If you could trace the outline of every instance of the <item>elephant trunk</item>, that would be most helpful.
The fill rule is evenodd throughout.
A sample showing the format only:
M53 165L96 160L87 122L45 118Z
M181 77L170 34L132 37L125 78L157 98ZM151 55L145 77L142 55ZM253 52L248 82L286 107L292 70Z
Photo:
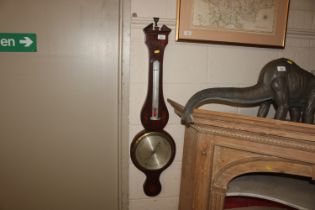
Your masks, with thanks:
M266 101L272 99L272 97L267 89L262 87L262 86L258 84L250 87L238 88L230 87L232 88L210 88L202 90L193 95L188 101L185 106L182 118L182 122L186 125L192 124L192 110L204 104L208 103L219 102L236 104L243 105L252 105Z

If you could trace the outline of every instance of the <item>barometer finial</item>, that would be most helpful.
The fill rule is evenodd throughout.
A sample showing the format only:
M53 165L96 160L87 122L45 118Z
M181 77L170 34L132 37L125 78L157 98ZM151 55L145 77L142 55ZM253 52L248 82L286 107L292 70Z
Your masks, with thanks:
M159 26L157 24L159 20L159 17L153 17L154 23L155 24L154 27L157 28Z

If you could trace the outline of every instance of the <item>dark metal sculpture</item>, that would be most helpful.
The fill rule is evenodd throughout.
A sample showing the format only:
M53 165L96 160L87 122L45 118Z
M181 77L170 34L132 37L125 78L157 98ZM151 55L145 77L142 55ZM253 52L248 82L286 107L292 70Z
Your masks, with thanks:
M300 104L296 105L291 105L291 107L289 103L289 111L290 121L296 122L300 122L304 120L302 118L303 114L303 110L306 108L304 107L302 101ZM267 116L270 109L270 106L273 105L274 109L277 110L277 105L271 100L269 101L263 102L260 106L257 115L259 117L265 117Z
M314 120L315 102L315 76L309 72L303 69L289 59L284 58L280 58L267 63L263 68L261 72L256 85L250 87L238 88L231 87L223 88L210 88L202 90L198 92L190 98L185 106L183 115L182 116L182 122L188 126L193 122L191 112L192 114L193 109L207 103L217 102L234 105L238 105L253 106L260 105L258 116L266 116L269 110L270 105L274 104L276 107L275 119L284 120L290 110L291 119L295 121L300 121L301 115L302 112L302 122L312 124Z

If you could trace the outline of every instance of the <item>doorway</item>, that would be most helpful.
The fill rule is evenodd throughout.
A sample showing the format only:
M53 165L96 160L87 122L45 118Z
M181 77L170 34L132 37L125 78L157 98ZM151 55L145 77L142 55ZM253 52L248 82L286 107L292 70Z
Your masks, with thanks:
M120 208L121 195L121 174L120 170L121 146L119 141L121 129L121 74L120 70L121 16L121 2L112 0L30 0L26 1L12 0L0 0L0 17L1 31L9 33L35 33L37 38L37 52L0 52L0 59L0 175L0 210L115 210Z

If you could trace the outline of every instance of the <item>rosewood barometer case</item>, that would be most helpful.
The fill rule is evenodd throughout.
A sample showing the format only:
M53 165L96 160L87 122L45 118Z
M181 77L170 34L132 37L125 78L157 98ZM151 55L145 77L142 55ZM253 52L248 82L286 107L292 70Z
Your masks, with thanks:
M168 36L171 30L167 26L163 25L160 29L155 21L155 25L151 24L144 28L144 32L146 36L146 40L145 42L148 48L149 56L149 73L148 90L145 102L142 108L141 113L141 122L143 126L146 130L155 131L161 130L164 128L168 121L169 114L164 100L162 84L163 80L163 62L164 50L168 42Z
M133 139L130 150L131 159L135 166L147 176L143 186L143 189L146 195L151 196L157 196L161 191L161 184L159 180L160 174L174 161L176 147L175 143L170 134L163 130L167 123L169 118L169 114L164 99L162 82L163 84L163 62L164 50L168 42L168 36L171 30L166 26L158 27L157 23L159 19L154 17L154 25L153 23L144 28L144 32L146 38L145 42L148 48L149 54L149 58L148 87L146 99L141 110L140 117L144 130L138 133Z

